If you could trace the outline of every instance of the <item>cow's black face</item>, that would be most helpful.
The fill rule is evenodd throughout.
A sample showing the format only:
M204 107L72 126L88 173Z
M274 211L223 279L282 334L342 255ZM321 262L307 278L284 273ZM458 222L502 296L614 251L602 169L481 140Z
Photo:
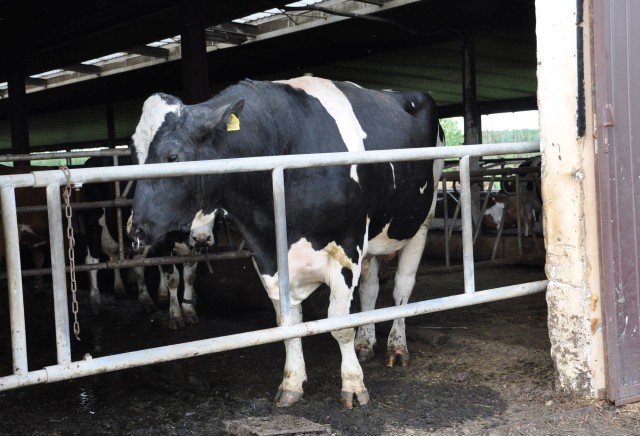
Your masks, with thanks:
M142 180L137 183L132 210L132 221L130 231L130 236L132 240L141 245L152 245L163 238L168 233L175 230L189 232L191 224L198 210L199 200L193 195L186 178L168 178L166 179Z
M140 164L181 162L216 158L216 149L221 147L229 133L239 129L238 116L244 105L244 99L215 106L206 104L185 106L177 98L163 94L155 94L145 102L141 119L133 138L133 153ZM218 197L211 183L204 183L201 176L193 177L178 177L138 181L134 195L130 235L136 243L150 245L161 239L170 231L189 231L193 220L198 211L210 212L216 207L214 199Z

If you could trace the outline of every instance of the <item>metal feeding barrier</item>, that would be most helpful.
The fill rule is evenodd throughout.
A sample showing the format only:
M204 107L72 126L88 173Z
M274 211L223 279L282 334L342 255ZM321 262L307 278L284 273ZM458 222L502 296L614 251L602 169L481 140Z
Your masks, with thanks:
M0 196L6 245L6 261L13 367L13 374L0 377L0 391L31 385L58 381L101 373L279 341L374 323L533 294L546 290L547 281L544 280L475 292L469 157L535 152L539 150L539 142L529 142L392 150L260 157L211 161L201 161L108 167L99 171L89 168L78 168L70 171L67 178L62 170L41 171L0 177ZM280 302L284 324L278 327L94 358L88 354L81 360L72 361L64 243L63 221L60 188L69 182L74 185L135 179L146 179L250 171L272 171L280 295ZM291 309L288 270L284 180L284 170L309 167L439 159L459 158L460 164L464 285L464 293L456 295L326 319L295 324L291 323ZM28 370L23 292L15 198L15 188L46 188L49 225L57 358L57 364L32 371Z

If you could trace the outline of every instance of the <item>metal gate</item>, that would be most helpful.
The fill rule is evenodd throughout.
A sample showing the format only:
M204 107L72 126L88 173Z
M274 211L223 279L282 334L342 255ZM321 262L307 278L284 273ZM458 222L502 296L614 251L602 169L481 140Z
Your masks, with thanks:
M475 292L469 157L534 152L539 150L539 142L530 142L413 149L283 156L102 168L99 173L90 168L71 170L69 182L76 185L95 182L248 171L272 171L281 308L284 320L290 319L290 300L288 280L287 247L284 184L283 174L286 169L295 168L451 158L460 158L460 164L464 283L464 292L458 295L412 303L402 306L380 309L333 318L296 324L285 322L283 326L267 329L95 358L87 354L82 360L72 361L63 239L60 187L68 182L63 171L49 171L0 177L0 195L5 236L7 247L7 266L13 371L12 375L0 377L0 390L57 381L250 346L321 333L373 323L532 294L546 290L546 280ZM33 371L28 370L23 293L18 240L15 189L20 187L46 188L50 236L57 360L57 364Z
M618 405L640 400L640 189L640 80L640 53L636 45L640 39L640 29L635 23L640 16L640 3L632 0L595 0L594 5L595 64L596 82L596 110L598 134L597 160L602 258L604 318L608 380L608 397Z

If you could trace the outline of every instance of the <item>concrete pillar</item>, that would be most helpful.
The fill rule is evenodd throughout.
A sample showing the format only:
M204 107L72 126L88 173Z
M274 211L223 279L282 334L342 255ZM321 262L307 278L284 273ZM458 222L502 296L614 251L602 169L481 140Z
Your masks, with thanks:
M546 271L549 281L547 296L549 315L548 322L552 356L557 370L558 385L562 390L601 398L605 384L604 357L600 301L599 244L596 202L595 163L592 117L590 34L590 22L584 23L584 67L586 94L586 134L577 138L578 65L576 17L576 2L558 2L554 0L536 0L536 24L538 59L538 100L542 156L542 190L544 205L543 223L545 232L546 257ZM590 17L586 10L583 16ZM587 9L589 1L584 1Z

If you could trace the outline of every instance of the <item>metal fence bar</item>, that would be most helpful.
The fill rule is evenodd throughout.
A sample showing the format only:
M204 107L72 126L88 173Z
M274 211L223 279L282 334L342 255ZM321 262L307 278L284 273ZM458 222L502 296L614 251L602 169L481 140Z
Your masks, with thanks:
M102 156L117 156L130 155L129 149L123 149L112 149L90 150L82 150L70 152L58 152L23 154L4 154L0 155L0 162L10 162L32 160L46 160L50 159L75 158Z
M478 292L469 291L466 279L470 268L471 286L473 279L472 232L470 217L470 198L464 199L463 229L466 223L467 254L471 251L470 261L465 258L465 294L459 295L306 323L302 323L224 337L143 350L93 359L89 356L81 361L55 365L28 373L22 296L14 187L45 187L66 184L64 172L55 170L0 177L1 195L5 233L10 239L7 261L10 293L20 295L10 302L14 359L14 375L0 378L0 390L37 383L49 382L210 353L299 337L389 320L531 294L546 290L547 280ZM221 173L273 170L274 210L280 232L286 236L278 242L278 261L286 275L287 250L284 193L283 169L410 160L440 159L447 157L462 157L463 195L470 195L469 157L490 154L522 153L539 150L539 143L492 144L416 149L278 156L210 161L205 161L104 168L99 173L92 169L73 169L69 182L75 184ZM285 283L281 281L288 293L288 275Z
M291 302L289 279L287 231L286 224L286 211L284 185L284 171L282 167L276 167L272 173L272 184L274 200L274 211L275 221L278 275L279 285L279 291L281 316L279 322L284 326L292 325Z
M469 156L463 156L460 161L460 176L462 185L460 199L462 215L462 236L463 254L464 276L464 283L465 293L470 294L475 293L475 283L473 261L473 231L472 212L471 195L470 172L470 160Z
M0 199L2 207L2 214L6 261L6 267L8 278L8 294L12 349L13 371L15 375L25 375L28 371L25 319L22 282L20 273L21 269L17 215L15 209L15 187L2 184L0 191Z
M175 360L275 342L293 338L312 335L400 318L408 317L517 297L543 292L547 285L547 280L538 281L477 292L473 294L462 294L352 314L344 316L313 321L214 338L153 348L97 358L89 358L66 365L56 365L32 372L22 377L10 376L0 377L0 391L36 384L54 382L74 378Z
M224 174L238 172L270 171L277 167L290 169L323 166L348 165L357 164L439 159L450 157L476 156L498 154L526 153L532 150L539 150L539 142L484 144L476 145L370 151L328 153L301 155L284 155L202 161L197 161L106 167L97 172L92 168L75 168L71 170L71 182L75 184L134 179L147 179L180 176L195 176L205 174ZM1 176L0 183L7 181L17 187L46 187L50 182L67 183L62 171L52 170L24 174Z
M66 364L71 362L69 323L67 300L67 287L65 269L65 258L62 227L62 218L60 192L60 187L56 184L51 184L46 188L47 194L49 235L50 239L51 263L56 339L57 353L57 362L62 365Z

